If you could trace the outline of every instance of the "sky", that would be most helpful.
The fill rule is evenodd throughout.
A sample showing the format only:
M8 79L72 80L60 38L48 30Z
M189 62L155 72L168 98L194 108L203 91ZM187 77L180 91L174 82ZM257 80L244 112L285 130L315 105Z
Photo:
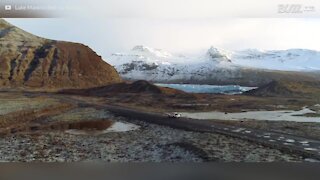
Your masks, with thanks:
M105 59L109 57L111 53L128 51L138 44L161 49L176 53L191 53L204 52L212 46L229 50L252 49L283 49L298 48L320 50L319 44L320 40L320 2L313 0L284 0L260 0L258 4L256 0L246 0L236 1L226 0L222 1L214 0L106 0L93 0L89 1L81 0L56 0L58 6L67 7L62 18L40 19L6 19L11 23L29 32L46 38L77 42L87 44ZM298 4L303 9L307 7L314 7L314 12L288 13L279 13L284 9L278 9L284 5L292 6Z

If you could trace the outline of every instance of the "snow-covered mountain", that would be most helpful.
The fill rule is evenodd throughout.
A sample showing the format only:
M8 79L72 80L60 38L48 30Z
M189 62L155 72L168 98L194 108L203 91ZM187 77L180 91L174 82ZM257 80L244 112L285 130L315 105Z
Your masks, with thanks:
M124 63L122 62L129 63L135 61L141 61L146 63L165 64L170 64L176 62L183 62L188 58L184 56L180 55L174 55L166 51L160 49L156 49L140 45L139 46L135 46L130 52L126 53L116 53L112 54L110 58L112 58L115 62L119 62Z
M238 65L255 68L260 68L276 70L297 71L315 71L320 70L320 52L311 50L303 49L276 50L268 51L264 51L260 50L250 49L251 50L246 50L234 52L231 57L233 63Z
M197 56L190 56L176 55L162 50L141 46L136 46L128 53L119 53L111 55L112 61L126 62L115 67L123 78L129 80L137 80L141 79L155 82L174 83L190 83L213 84L236 84L255 85L267 82L272 78L282 78L288 76L288 74L309 74L302 71L313 71L320 70L320 52L309 50L297 49L293 49L281 51L262 51L258 50L228 51L213 47L209 48L205 54ZM285 71L293 71L291 72L283 72Z

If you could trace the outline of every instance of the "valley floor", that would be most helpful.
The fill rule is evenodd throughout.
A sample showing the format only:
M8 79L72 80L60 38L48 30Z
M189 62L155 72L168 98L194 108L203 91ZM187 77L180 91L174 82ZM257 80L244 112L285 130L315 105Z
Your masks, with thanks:
M300 154L287 151L281 151L276 148L263 146L258 143L211 132L189 131L151 123L144 121L117 116L101 106L110 103L112 99L104 98L82 97L51 94L1 92L0 97L0 161L9 162L77 162L81 161L124 162L202 162L206 161L217 162L254 162L303 161L307 159ZM113 126L106 125L106 131L86 129L81 122L90 122L96 123L103 121L111 124L122 123L123 127L108 131ZM89 133L72 133L73 127L80 127L80 131ZM311 123L315 127L320 127L319 123ZM258 128L251 124L247 124L247 127ZM313 138L320 138L314 134ZM126 129L126 126L135 127ZM294 128L291 133L295 133Z
M139 130L122 133L110 133L98 136L78 135L74 135L62 132L41 132L29 134L21 134L5 136L0 139L0 149L1 161L10 162L76 162L80 161L99 162L202 162L206 161L217 162L261 162L284 161L303 161L303 158L297 155L283 153L275 149L268 148L245 141L216 134L208 133L199 133L183 131L137 121L136 123L142 127Z

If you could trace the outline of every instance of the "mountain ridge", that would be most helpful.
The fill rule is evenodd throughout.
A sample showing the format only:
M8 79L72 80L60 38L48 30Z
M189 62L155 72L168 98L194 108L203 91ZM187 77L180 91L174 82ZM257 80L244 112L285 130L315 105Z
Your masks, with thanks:
M120 61L128 62L115 67L124 79L132 81L139 80L146 80L158 83L185 83L204 84L223 85L236 84L248 86L259 86L270 82L274 80L287 79L294 79L293 77L303 80L306 79L314 79L317 77L316 73L312 73L300 71L282 70L246 66L235 62L236 60L232 59L235 55L234 53L213 47L211 47L206 54L194 58L187 57L185 61L183 56L179 56L181 59L177 62L176 57L164 59L160 58L156 58L149 56L140 56L136 59L129 55L121 56ZM292 52L287 50L288 51L280 51L282 55ZM269 57L274 54L266 53L265 55ZM293 53L289 56L295 57ZM254 61L261 61L258 59L254 59ZM249 52L253 53L256 51L251 51ZM306 52L301 50L299 51Z

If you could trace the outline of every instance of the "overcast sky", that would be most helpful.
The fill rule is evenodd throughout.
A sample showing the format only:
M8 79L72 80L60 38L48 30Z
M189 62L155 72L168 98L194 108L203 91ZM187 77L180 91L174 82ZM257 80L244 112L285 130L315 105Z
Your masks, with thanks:
M306 12L299 14L279 14L278 10L282 0L260 0L258 4L256 0L247 0L237 1L225 0L221 1L211 0L109 0L102 1L98 0L86 1L82 0L56 0L64 3L60 5L75 9L66 12L66 18L50 19L6 19L11 23L39 36L54 39L72 41L87 44L106 59L111 53L127 51L136 45L144 45L174 52L185 53L183 52L193 53L207 50L210 46L214 46L230 50L235 50L251 48L264 49L278 49L301 48L320 50L320 29L319 2L312 0L304 0L302 6L315 6L315 12ZM294 3L303 1L289 1Z

